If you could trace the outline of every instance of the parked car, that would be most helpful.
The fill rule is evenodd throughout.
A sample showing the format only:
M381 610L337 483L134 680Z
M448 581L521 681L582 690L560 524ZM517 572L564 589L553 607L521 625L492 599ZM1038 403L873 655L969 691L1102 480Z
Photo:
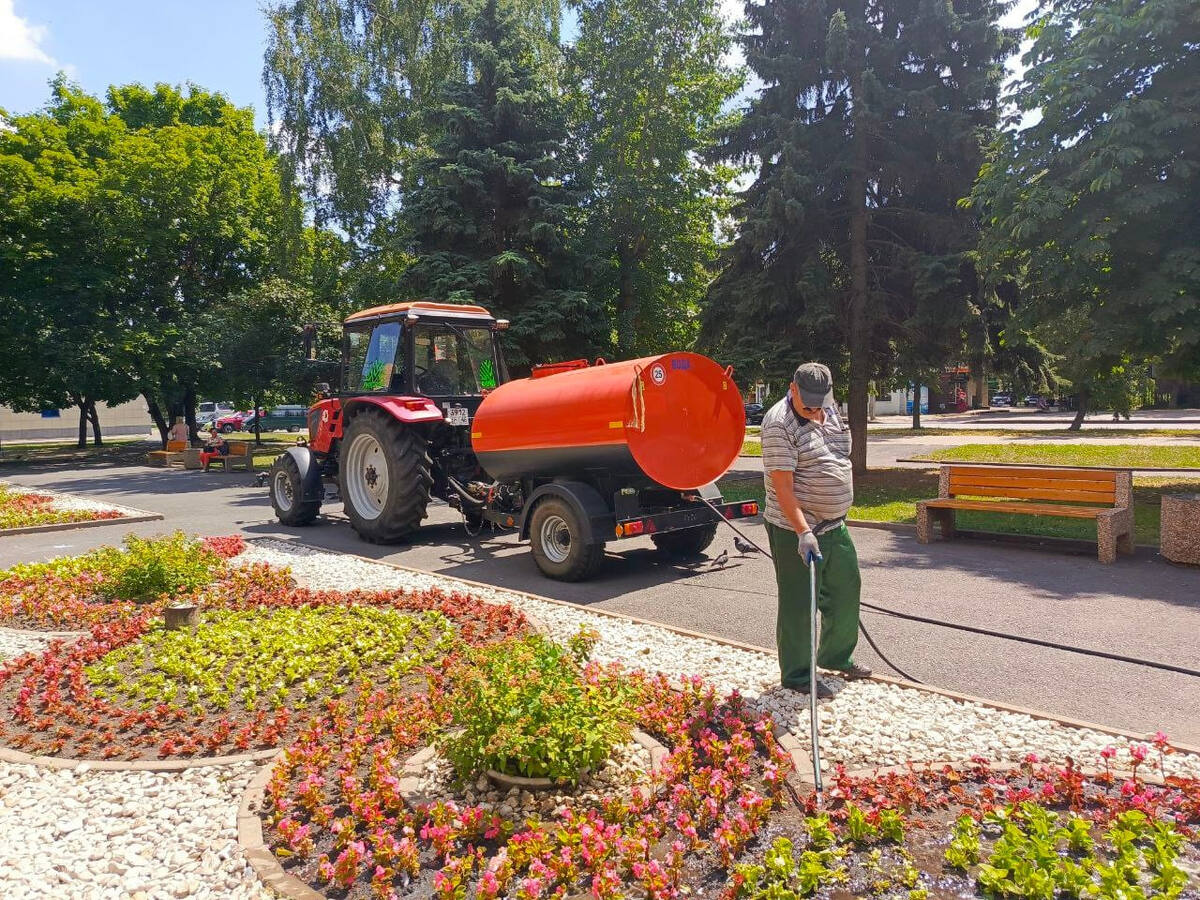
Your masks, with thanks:
M198 426L207 426L218 418L235 412L233 405L227 401L200 401L196 408L196 422Z
M1023 403L1024 407L1039 407L1041 404L1040 397L1036 395L1029 395L1024 398Z
M269 409L261 415L259 427L261 431L286 431L294 433L308 429L307 417L308 411L307 407L300 405L284 405ZM249 431L253 430L255 426L255 417L251 415L243 422L242 429Z
M990 407L1010 407L1012 403L1011 395L1002 393L993 395L990 401Z
M764 414L764 408L761 404L753 403L749 403L745 405L746 425L761 425Z
M224 415L219 417L215 420L215 424L220 432L227 434L237 431L244 431L249 429L247 423L252 422L254 416L254 412L248 410L234 412L228 415Z

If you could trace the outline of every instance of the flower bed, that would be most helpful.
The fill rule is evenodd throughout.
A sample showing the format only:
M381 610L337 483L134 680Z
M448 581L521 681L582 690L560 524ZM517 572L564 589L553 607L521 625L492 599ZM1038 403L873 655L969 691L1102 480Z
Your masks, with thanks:
M45 651L26 654L0 666L0 741L27 752L81 758L130 759L181 756L211 756L276 746L294 737L317 710L344 694L351 702L385 688L395 697L424 692L431 672L452 661L460 648L496 640L526 630L527 622L519 612L443 591L317 592L296 588L286 571L262 566L229 566L225 559L242 545L227 541L185 547L181 535L155 542L133 543L126 552L106 550L72 561L47 564L53 572L20 573L20 604L8 606L20 622L92 624L86 636L73 643L54 639ZM197 600L205 611L195 630L167 631L160 617L163 605L183 597ZM59 603L47 608L38 584L49 585Z
M57 493L38 492L7 483L0 483L0 536L7 531L22 531L125 519L142 520L162 517L158 515L76 496Z

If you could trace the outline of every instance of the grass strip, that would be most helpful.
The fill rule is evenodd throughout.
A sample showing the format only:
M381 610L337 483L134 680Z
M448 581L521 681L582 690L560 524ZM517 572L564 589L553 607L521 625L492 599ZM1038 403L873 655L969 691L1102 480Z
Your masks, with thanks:
M1033 444L1021 442L1000 444L965 444L934 451L914 458L941 461L986 462L1017 464L1041 464L1138 468L1200 468L1200 446L1187 446L1127 443L1106 445L1084 444Z

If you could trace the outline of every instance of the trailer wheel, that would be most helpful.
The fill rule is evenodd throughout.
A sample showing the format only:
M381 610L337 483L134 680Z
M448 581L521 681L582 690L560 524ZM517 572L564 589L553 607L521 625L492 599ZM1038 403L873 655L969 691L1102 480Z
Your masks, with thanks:
M270 471L270 500L280 523L289 526L305 526L311 524L319 513L321 501L303 501L303 485L298 465L291 455L286 453L279 456L272 464Z
M425 439L418 433L381 410L367 409L355 416L348 425L341 446L339 465L339 485L346 513L354 529L364 540L374 543L396 543L415 531L425 517L433 479Z
M652 535L652 540L658 549L674 557L685 559L699 557L716 537L718 524L714 522L710 524Z
M538 567L546 576L558 580L571 582L584 580L595 574L604 557L604 543L587 544L582 540L583 529L573 509L559 497L547 497L536 506L531 515L529 531L533 556Z

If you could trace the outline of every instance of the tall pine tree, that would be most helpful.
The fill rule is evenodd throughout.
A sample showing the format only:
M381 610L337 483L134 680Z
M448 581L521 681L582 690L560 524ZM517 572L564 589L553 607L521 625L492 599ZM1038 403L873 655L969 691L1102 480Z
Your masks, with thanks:
M481 304L513 323L507 338L511 365L518 369L547 360L588 354L606 345L608 329L603 309L578 288L586 276L586 260L577 252L579 201L563 151L567 133L566 112L555 82L557 62L522 26L511 0L485 0L470 30L467 46L468 77L450 83L429 115L429 132L434 136L431 154L415 166L413 182L401 216L415 261L402 275L402 288L407 295Z
M748 64L765 86L721 147L721 158L749 161L759 174L739 202L740 229L725 270L710 290L703 337L745 368L779 378L802 358L820 358L845 374L856 471L865 469L867 394L872 376L896 376L899 362L927 370L932 349L922 322L962 320L962 327L942 329L947 354L959 350L975 283L964 255L976 246L975 222L956 203L968 194L981 161L981 141L997 121L1000 80L1015 37L995 24L1009 4L996 0L770 0L745 6L750 30L743 38Z

